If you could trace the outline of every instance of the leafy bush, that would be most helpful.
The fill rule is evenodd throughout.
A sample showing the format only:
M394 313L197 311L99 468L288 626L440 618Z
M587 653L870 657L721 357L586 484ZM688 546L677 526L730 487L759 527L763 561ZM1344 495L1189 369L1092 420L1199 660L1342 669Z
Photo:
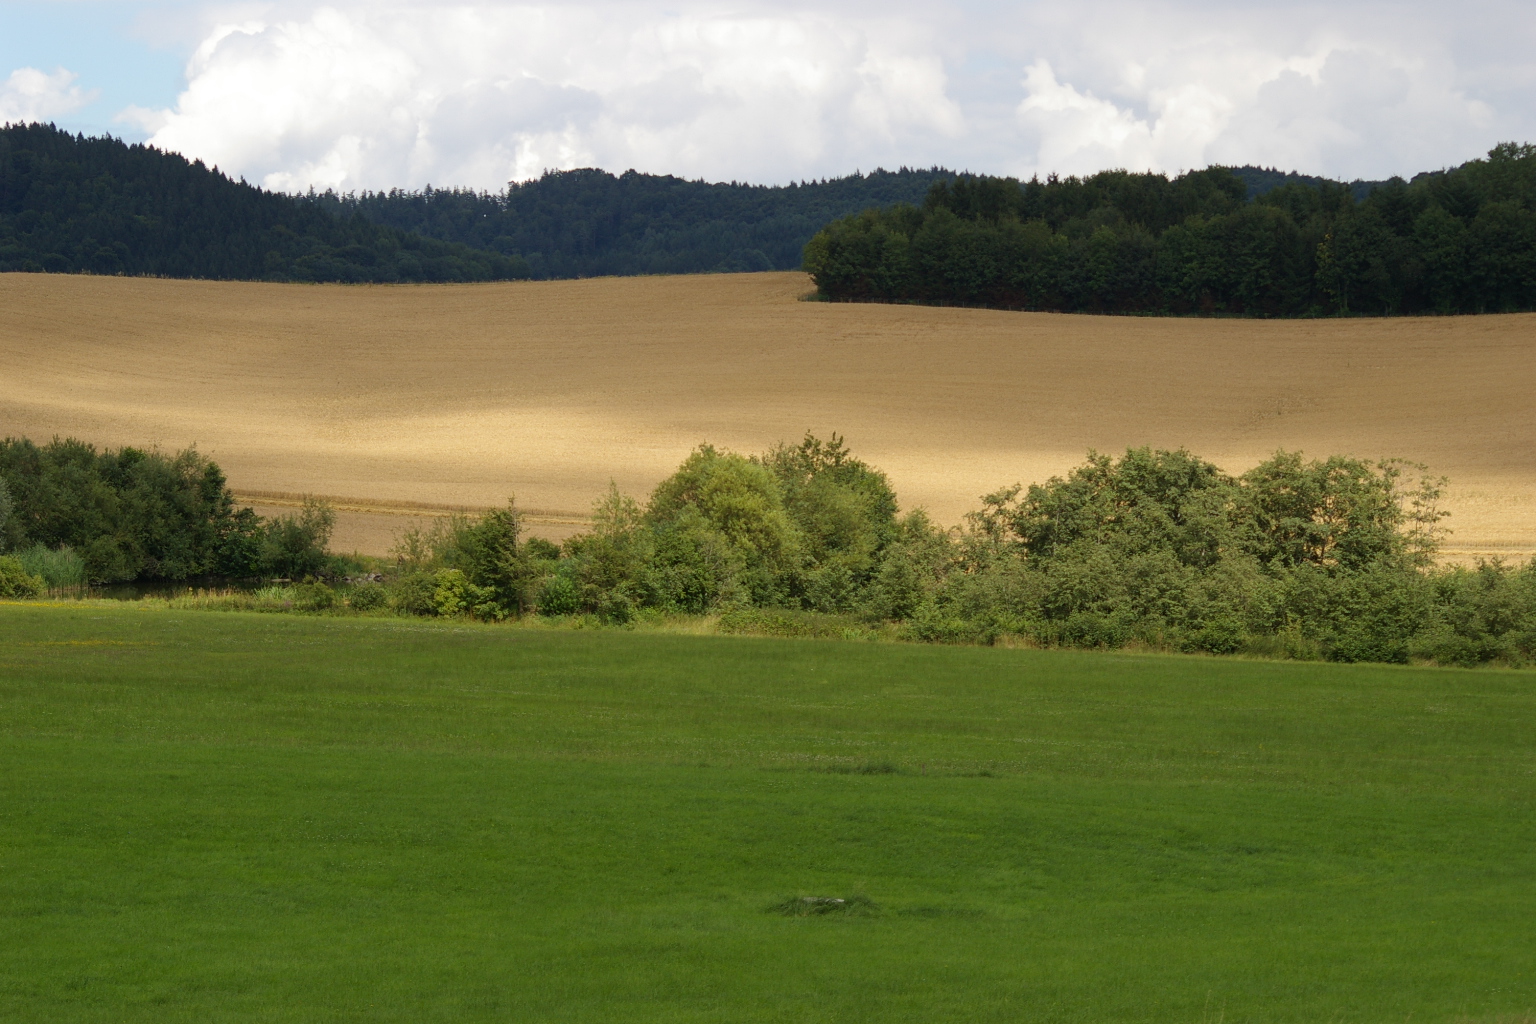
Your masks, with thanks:
M555 546L517 538L511 508L444 528L430 547L428 583L401 581L396 590L431 586L414 600L417 613L497 618L513 599L546 613L622 625L644 611L721 612L720 631L792 636L870 636L869 623L892 623L879 632L923 642L988 644L1009 637L1044 646L1112 648L1135 644L1170 650L1344 660L1526 663L1536 640L1536 564L1514 570L1494 563L1473 570L1435 568L1440 482L1411 472L1412 466L1337 458L1310 461L1284 451L1237 478L1186 452L1129 449L1119 460L1094 453L1066 477L989 494L963 531L939 531L919 512L900 518L885 478L851 456L838 437L828 444L810 437L750 459L702 446L643 505L613 491L597 504L592 531ZM500 566L502 590L475 580L494 580L486 566Z
M403 534L394 549L398 559L410 572L437 572L440 578L441 597L432 599L436 614L466 614L495 621L518 613L533 604L532 594L540 573L539 561L520 545L521 515L510 501L506 508L492 509L478 517L457 514L438 521L426 530L412 529Z
M435 614L446 617L463 616L492 620L503 618L507 614L505 608L498 600L494 588L474 584L463 571L458 569L443 569L434 574L435 584L432 600Z
M365 612L377 610L384 607L387 603L389 598L388 590L381 584L373 582L366 582L353 587L347 595L347 603L352 609Z
M601 622L611 625L625 625L633 622L638 611L632 597L620 589L602 595L597 604L596 613Z
M671 600L679 607L698 611L728 596L758 604L780 603L791 590L793 576L802 564L802 535L784 505L782 491L775 473L760 463L704 444L687 458L677 472L658 485L645 512L645 522L657 531L656 559L672 586Z
M592 531L555 546L518 538L511 508L446 525L418 545L413 564L438 567L396 583L396 606L420 614L462 614L491 619L530 606L544 614L626 624L645 609L691 613L719 610L721 631L803 636L868 634L853 622L894 623L893 634L924 642L990 643L1009 636L1044 646L1115 648L1131 644L1193 652L1386 661L1421 659L1467 664L1528 659L1536 629L1536 568L1435 569L1440 483L1400 463L1333 458L1309 461L1284 451L1237 478L1185 451L1130 450L1118 459L1095 453L1065 477L988 494L963 531L939 531L920 512L900 517L885 477L851 456L839 437L827 442L811 437L753 459L702 446L642 504L613 491L596 505Z
M295 610L307 612L317 612L330 609L338 605L338 599L335 591L323 582L300 583L291 588L291 600Z
M87 582L117 582L143 578L178 580L207 575L300 577L322 573L326 565L325 546L334 517L326 507L310 501L299 514L264 523L250 508L236 508L220 468L191 449L172 455L126 447L102 451L74 439L56 440L40 447L25 439L0 440L0 472L10 503L9 515L0 516L0 548L60 551L66 547L81 561ZM64 562L46 571L65 573Z
M261 576L297 579L322 574L328 562L325 550L335 523L335 513L326 503L311 498L305 500L299 513L272 518L262 525L255 567Z
M43 593L46 585L42 578L28 573L20 560L13 556L0 555L0 598L13 599L24 599L38 597Z
M524 543L524 556L534 562L554 562L562 555L560 546L542 538L530 537Z
M575 614L581 610L581 591L576 581L568 576L562 575L555 575L548 578L544 583L538 594L537 604L540 614L551 616Z
M899 545L891 548L868 586L862 603L865 616L874 620L901 620L911 617L922 605L926 596L925 578L920 565L909 550Z
M852 611L859 591L875 573L886 547L896 540L900 529L897 519L897 499L885 475L852 456L841 437L835 434L826 443L809 434L797 446L777 445L760 460L777 478L784 508L799 531L806 565L801 574L800 592L806 605L824 612Z
M429 616L437 614L436 594L438 583L435 574L426 572L408 572L395 579L390 589L390 605L399 612L410 615Z

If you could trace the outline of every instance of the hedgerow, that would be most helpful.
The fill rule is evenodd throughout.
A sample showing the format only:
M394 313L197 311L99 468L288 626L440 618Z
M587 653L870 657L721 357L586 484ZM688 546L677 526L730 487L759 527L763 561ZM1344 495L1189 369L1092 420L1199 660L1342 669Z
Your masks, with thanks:
M12 551L51 586L150 580L181 580L205 576L302 578L323 573L329 563L325 552L335 514L321 503L311 502L292 515L263 519L251 509L237 507L217 464L191 449L174 454L128 447L100 450L76 439L55 440L40 446L24 438L0 439L0 551Z
M719 613L721 631L814 636L877 634L928 642L1019 642L1041 646L1115 648L1131 645L1181 651L1358 661L1525 664L1536 658L1536 566L1440 567L1435 560L1444 514L1437 505L1442 484L1409 464L1334 457L1314 461L1284 451L1236 477L1186 451L1131 449L1118 459L1095 453L1064 478L989 494L961 529L940 530L919 510L902 515L885 475L852 456L841 440L809 437L753 458L702 445L642 504L613 490L595 508L593 529L560 546L522 538L516 508L446 521L429 537L406 538L406 571L393 582L393 606L404 612L496 619L534 612L551 616L586 616L621 625L645 614Z

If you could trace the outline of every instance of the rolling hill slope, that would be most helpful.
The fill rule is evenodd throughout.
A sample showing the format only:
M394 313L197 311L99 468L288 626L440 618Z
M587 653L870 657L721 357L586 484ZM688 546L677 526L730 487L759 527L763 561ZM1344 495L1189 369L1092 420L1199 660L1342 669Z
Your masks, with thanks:
M60 275L1 274L0 434L73 435L103 443L196 444L224 466L236 491L277 501L305 491L354 499L337 542L383 552L393 531L429 506L494 504L515 492L521 505L547 514L541 532L569 532L611 479L628 492L646 492L701 441L751 452L810 431L844 433L855 453L887 471L905 505L924 505L942 522L957 523L985 491L1066 471L1091 447L1113 452L1130 445L1183 446L1238 472L1279 448L1411 458L1451 477L1452 552L1518 554L1536 552L1536 315L1280 321L1106 317L797 301L811 286L798 272L469 285L361 287L152 280Z

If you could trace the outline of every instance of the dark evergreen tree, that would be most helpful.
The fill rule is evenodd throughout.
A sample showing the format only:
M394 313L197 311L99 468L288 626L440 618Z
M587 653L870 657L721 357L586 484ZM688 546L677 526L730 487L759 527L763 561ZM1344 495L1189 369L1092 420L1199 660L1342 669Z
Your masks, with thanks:
M1289 180L1262 191L1236 172L1218 166L1176 177L1111 171L1084 178L1030 180L965 176L933 184L922 205L867 211L834 221L807 243L803 261L824 297L835 300L900 301L1071 311L1272 316L1485 312L1536 309L1536 146L1503 144L1483 158L1446 171L1375 183L1362 199L1354 183Z
M919 202L932 184L955 177L951 171L905 169L776 187L735 183L710 183L629 171L617 176L595 168L548 172L534 181L511 184L499 194L448 188L354 194L312 193L304 198L314 206L429 237L520 256L538 278L563 278L609 275L780 270L798 269L804 244L828 221L862 209Z
M63 132L50 125L32 124L0 128L0 271L81 272L199 278L361 282L494 280L528 276L526 266L517 258L427 238L353 216L337 217L313 206L233 180L198 161L109 138L88 138Z

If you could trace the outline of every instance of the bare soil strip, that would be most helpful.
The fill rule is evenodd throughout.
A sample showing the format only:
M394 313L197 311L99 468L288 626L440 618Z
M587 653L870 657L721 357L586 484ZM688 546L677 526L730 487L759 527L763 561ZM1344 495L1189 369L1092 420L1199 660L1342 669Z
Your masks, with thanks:
M780 273L446 286L313 286L0 274L0 433L180 447L193 443L224 465L234 488L265 508L284 509L301 494L346 495L336 543L384 553L400 524L516 499L551 521L530 523L535 533L566 533L611 483L642 497L699 442L752 452L807 431L843 433L857 454L887 471L903 500L954 524L988 491L1065 472L1091 448L1114 453L1130 445L1185 446L1236 473L1280 449L1414 459L1451 478L1451 557L1528 555L1536 542L1536 315L1303 321L1203 320L1012 313L984 310L801 302L811 285L802 274Z

